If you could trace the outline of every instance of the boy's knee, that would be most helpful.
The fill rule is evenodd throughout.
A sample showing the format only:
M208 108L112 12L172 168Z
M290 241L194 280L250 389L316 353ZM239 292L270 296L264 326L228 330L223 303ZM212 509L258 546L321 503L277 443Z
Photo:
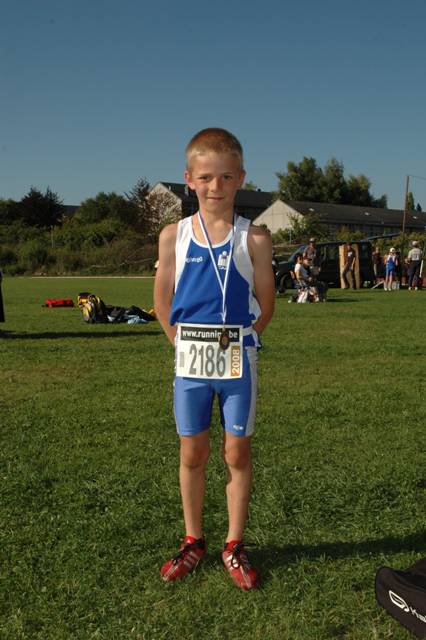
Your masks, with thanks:
M187 467L191 468L195 468L203 466L207 463L209 456L210 448L208 443L199 444L201 443L182 443L181 447L180 456L181 464Z
M226 464L230 467L238 469L243 469L251 464L251 453L250 442L245 440L239 440L231 445L227 442L224 447L224 457Z

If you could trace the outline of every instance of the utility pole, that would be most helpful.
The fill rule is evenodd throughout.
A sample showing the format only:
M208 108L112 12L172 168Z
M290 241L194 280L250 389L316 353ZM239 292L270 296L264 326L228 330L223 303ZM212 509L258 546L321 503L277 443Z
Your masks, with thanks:
M409 175L407 175L406 178L405 198L404 203L404 208L402 226L402 231L403 241L405 238L405 230L408 211L408 201L409 179Z
M400 266L402 274L402 269L404 264L405 250L405 232L406 224L408 213L408 201L409 179L409 175L407 175L406 178L405 194L404 207L402 226L402 239L400 257L401 264Z

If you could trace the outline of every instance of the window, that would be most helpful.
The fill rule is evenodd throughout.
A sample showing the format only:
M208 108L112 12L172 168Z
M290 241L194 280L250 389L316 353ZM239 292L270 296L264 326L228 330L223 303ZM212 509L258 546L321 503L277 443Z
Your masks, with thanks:
M326 247L326 252L327 260L338 260L339 254L339 249L338 245L334 244Z

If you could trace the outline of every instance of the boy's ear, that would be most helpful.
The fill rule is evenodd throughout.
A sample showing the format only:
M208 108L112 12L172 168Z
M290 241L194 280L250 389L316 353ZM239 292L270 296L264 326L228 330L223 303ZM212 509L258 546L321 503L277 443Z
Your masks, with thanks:
M244 170L242 170L240 176L239 184L239 188L242 188L243 185L245 180L246 175L246 171Z
M190 188L190 189L195 190L195 185L191 177L191 175L189 171L187 170L185 170L184 175L185 182L187 183Z

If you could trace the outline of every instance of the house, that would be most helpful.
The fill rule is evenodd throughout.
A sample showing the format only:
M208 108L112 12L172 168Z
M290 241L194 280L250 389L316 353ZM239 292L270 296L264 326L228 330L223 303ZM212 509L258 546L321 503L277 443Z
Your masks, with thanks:
M335 204L294 201L285 202L281 200L276 200L256 218L252 221L257 225L266 225L272 234L281 229L290 229L293 218L300 219L305 215L314 214L318 215L328 230L328 235L333 238L341 228L345 227L351 231L361 231L366 237L397 233L402 231L404 211L400 210ZM424 232L426 228L426 212L409 211L406 216L405 229L406 233Z
M290 229L293 220L311 214L317 214L327 228L328 234L332 239L342 227L355 231L361 231L366 237L400 233L402 229L404 212L400 210L324 203L317 203L302 201L291 201L273 200L274 194L266 191L241 189L237 193L235 204L235 209L237 213L249 219L256 225L265 225L273 234L280 229ZM198 209L198 202L195 192L184 183L158 182L151 188L151 193L169 193L175 201L177 208L183 218L196 213ZM409 233L422 232L426 231L426 212L409 211L406 216L405 231Z
M252 220L260 216L265 210L269 208L272 202L272 194L259 190L250 190L242 189L237 192L235 203L235 207L236 213ZM158 182L151 188L151 193L169 193L175 200L177 205L180 209L183 218L198 212L198 200L195 191L191 190L188 185L182 183Z

